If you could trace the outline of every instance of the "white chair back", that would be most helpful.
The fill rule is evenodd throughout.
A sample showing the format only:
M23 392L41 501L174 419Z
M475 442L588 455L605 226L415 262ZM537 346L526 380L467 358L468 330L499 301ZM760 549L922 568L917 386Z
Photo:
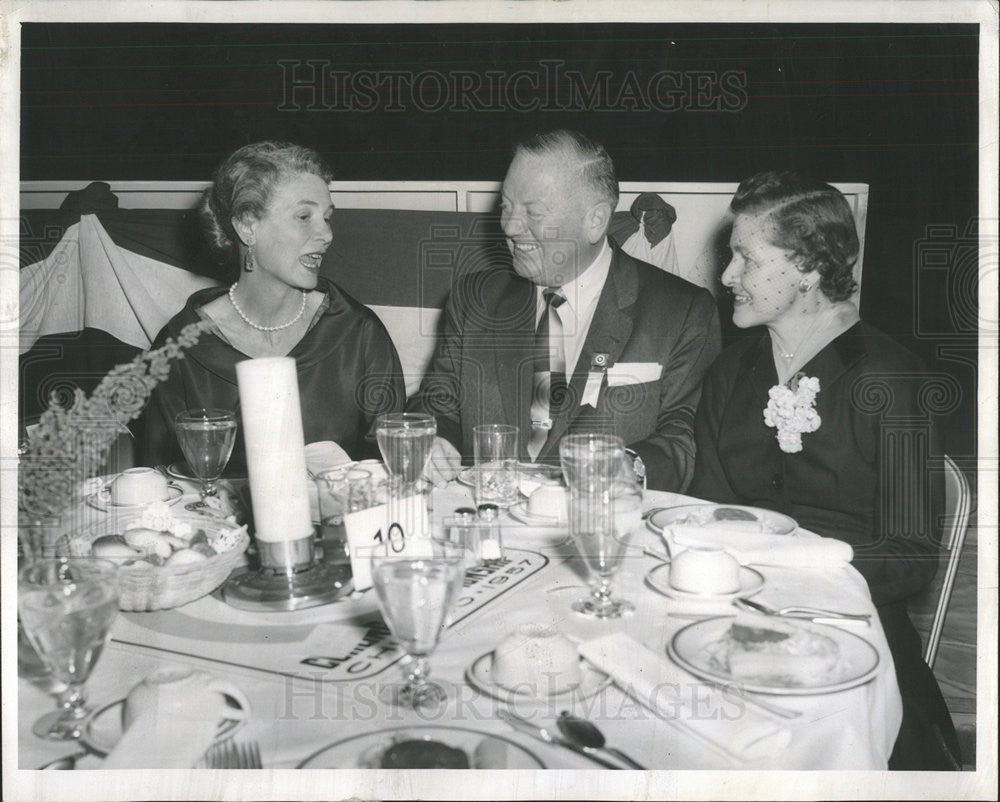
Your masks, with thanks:
M971 507L971 495L968 480L952 459L946 454L944 458L945 474L945 496L946 518L944 523L945 533L942 544L947 554L947 565L925 652L925 660L929 667L934 667L946 617L951 598L968 527Z

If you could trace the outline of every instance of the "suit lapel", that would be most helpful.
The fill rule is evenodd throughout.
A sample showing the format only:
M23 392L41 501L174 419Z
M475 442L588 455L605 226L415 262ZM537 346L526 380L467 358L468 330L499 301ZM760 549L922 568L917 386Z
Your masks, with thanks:
M581 403L593 355L600 353L608 354L612 364L618 360L631 336L634 323L634 306L638 291L638 276L635 268L616 245L612 245L613 255L608 277L602 290L582 349L569 385L568 403L553 419L553 427L538 458L558 456L558 442L581 411Z

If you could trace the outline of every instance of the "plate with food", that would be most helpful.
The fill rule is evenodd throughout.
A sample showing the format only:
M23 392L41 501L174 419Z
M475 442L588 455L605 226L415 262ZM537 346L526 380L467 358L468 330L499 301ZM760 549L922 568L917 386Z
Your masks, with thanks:
M558 482L561 478L561 471L558 467L540 463L532 463L518 462L517 467L520 493L525 496L530 496L534 489L543 484ZM468 467L459 472L456 478L458 482L470 487L475 487L476 482L475 467Z
M536 755L509 739L468 728L432 725L391 728L349 737L334 742L313 753L299 764L297 768L320 769L496 769L544 769L545 765Z
M749 692L779 695L815 695L843 691L866 683L875 676L880 662L878 652L872 644L858 635L832 626L802 623L776 617L740 613L735 618L727 616L708 619L691 624L678 631L668 644L667 653L674 662L694 675L715 683L735 684Z
M781 535L792 535L798 527L795 520L778 512L761 508L737 505L707 504L682 505L655 510L647 519L647 525L650 530L661 535L674 528L701 529L721 532Z
M103 706L90 715L81 729L80 741L92 751L102 754L108 754L119 741L123 733L123 719L124 699L118 699ZM214 739L215 743L219 743L229 738L245 723L245 719L222 719Z

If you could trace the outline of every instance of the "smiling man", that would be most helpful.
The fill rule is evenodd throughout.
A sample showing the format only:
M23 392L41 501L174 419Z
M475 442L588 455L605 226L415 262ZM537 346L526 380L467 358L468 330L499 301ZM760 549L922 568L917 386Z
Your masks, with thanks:
M649 487L681 492L691 479L694 461L693 420L703 374L720 348L718 316L711 294L626 254L605 236L619 196L613 163L604 148L578 132L559 130L530 137L517 146L501 190L501 222L512 261L458 278L444 311L443 327L431 365L410 408L435 415L439 434L430 465L435 481L453 477L463 461L471 462L474 425L507 422L521 428L521 459L558 463L558 440L570 432L597 431L618 434L637 457L637 469L646 471Z

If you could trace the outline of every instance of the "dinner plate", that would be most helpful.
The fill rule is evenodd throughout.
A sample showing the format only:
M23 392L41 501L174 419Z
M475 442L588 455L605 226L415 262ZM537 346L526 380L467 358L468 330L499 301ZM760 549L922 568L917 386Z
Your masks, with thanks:
M120 739L123 733L122 718L124 699L118 699L96 710L86 721L81 731L80 741L92 750L101 754L108 754ZM244 724L245 720L224 719L220 724L214 739L216 744L230 737Z
M759 592L765 583L764 577L758 571L742 565L739 571L740 587L737 591L729 593L698 593L680 590L671 586L669 582L670 564L666 563L655 567L647 573L645 580L648 585L658 592L670 598L681 601L706 602L729 602L738 597L750 596Z
M148 502L137 504L122 504L111 501L110 491L103 489L86 497L87 505L104 512L117 511L125 512L130 511L140 511L154 502ZM168 497L163 500L169 505L175 504L184 494L183 489L177 485L172 483L167 485Z
M879 665L879 655L874 646L859 635L831 626L816 624L802 625L784 618L783 623L809 630L833 639L840 651L841 659L837 667L827 676L804 685L791 685L784 682L764 683L734 679L726 669L712 662L710 648L724 636L733 622L732 616L722 616L693 623L679 630L667 644L667 654L675 663L696 676L716 683L735 684L749 692L775 695L802 696L826 694L846 690L866 683L874 677Z
M519 487L523 495L530 495L525 492L525 483L532 483L536 486L544 482L560 479L562 474L560 468L542 463L518 463L517 467L519 479ZM459 472L456 478L458 482L470 487L475 487L475 467L468 467Z
M421 741L432 742L465 752L471 769L544 769L545 765L534 753L510 739L468 728L431 725L418 726L390 728L353 736L336 741L315 752L300 763L297 768L322 769L381 769L383 755L390 747L407 741Z
M717 529L730 531L737 536L743 531L758 534L789 535L794 533L798 526L793 519L785 515L766 509L739 505L719 504L690 504L658 509L647 518L647 527L660 535L665 529L673 525L680 525L709 528L715 525ZM745 529L735 517L740 515L753 515L756 521L745 520Z
M466 671L466 677L473 686L482 693L504 702L512 704L520 704L531 703L546 704L551 702L568 703L574 700L585 699L593 696L607 688L612 682L612 678L580 657L581 684L576 687L550 694L542 693L532 693L526 688L513 690L501 685L494 680L491 672L494 652L490 651L482 655L473 662Z

